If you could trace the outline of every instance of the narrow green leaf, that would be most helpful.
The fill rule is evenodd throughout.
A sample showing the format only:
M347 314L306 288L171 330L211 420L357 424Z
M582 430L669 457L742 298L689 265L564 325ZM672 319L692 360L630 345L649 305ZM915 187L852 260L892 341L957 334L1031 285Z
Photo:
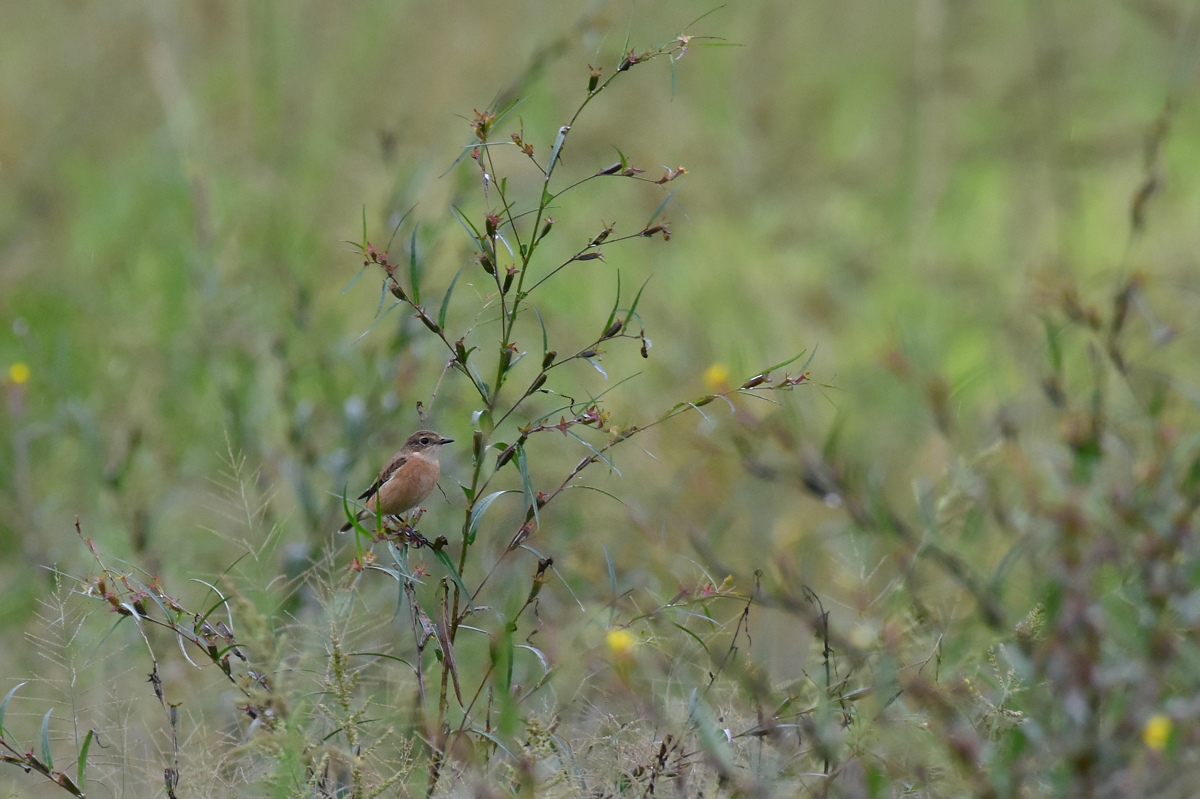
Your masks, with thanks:
M461 267L456 273L449 286L444 297L439 310L437 322L440 329L445 329L445 320L451 296L454 290L456 283L465 267Z
M452 213L471 237L473 245L481 250L486 248L483 243L483 237L470 221L469 221L457 207L452 205L451 208Z
M707 11L682 28L683 30L687 30L702 20L718 11L723 10L726 6L722 4Z
M800 372L802 373L806 372L814 359L816 354L819 347L819 343L818 345L814 345L813 351L805 362L800 368Z
M606 545L602 543L602 548L606 561L609 579L610 594L613 598L617 596L617 584L614 565L610 554Z
M468 365L468 369L473 381L485 404L490 403L491 391L490 385L483 381L478 373L472 365ZM483 428L490 431L491 427L490 422ZM489 419L490 421L490 414L488 414Z
M365 254L368 246L367 225L365 211L365 203L362 208L362 243L361 248L363 253Z
M708 648L700 637L694 632L676 622L671 622L674 626L695 640L706 654L709 652Z
M391 577L398 582L402 582L403 575L397 569L381 566L377 563L372 564L363 568L381 572Z
M499 111L495 112L495 118L492 124L493 130L506 118L525 102L525 98L517 98L507 107Z
M408 547L406 546L402 549L396 545L393 541L388 541L387 544L389 553L396 565L398 573L403 576L406 580L411 580L415 582L421 582L411 572L408 562Z
M478 728L472 728L471 733L492 742L497 748L506 753L510 761L518 761L520 756L513 751L512 748L499 737L491 732Z
M191 578L191 581L204 585L207 587L220 598L219 601L215 602L207 611L203 613L200 619L201 622L206 621L215 611L223 606L226 606L229 601L215 586L199 578Z
M620 476L622 475L610 458L573 431L569 429L566 431L566 434L580 443L611 468L614 473Z
M357 513L351 509L347 495L347 488L344 486L341 496L342 504L345 517L352 525L357 526Z
M627 503L614 494L594 486L582 485L572 485L563 490L582 490L593 491L616 501L623 506L627 506Z
M510 257L516 258L513 250L511 246L503 234L498 231L496 233L496 238L503 244L507 251Z
M667 205L674 199L675 191L671 191L664 199L656 209L647 222L645 226L647 228L653 225L655 221L662 213Z
M392 234L389 238L385 251L390 250L396 235L405 221L415 208L415 204L407 210L401 217L393 228Z
M48 710L43 719L41 730L40 748L41 750L41 759L48 769L53 770L52 754L50 749L49 740L49 726L52 710Z
M18 684L11 689L0 704L0 737L6 737L6 732L3 725L4 716L8 705L14 694L28 682L26 681Z
M473 544L475 540L478 528L483 516L493 502L501 496L507 493L517 493L512 490L499 490L482 498L472 509L469 521L467 537L467 541L468 545Z
M601 336L609 330L615 320L620 303L621 289L621 284L620 271L616 272L617 288L615 302L605 323L601 332Z
M396 655L378 651L355 651L348 654L352 657L359 658L368 658L374 660L385 660L400 663L415 671L416 667L414 663L407 659Z
M550 158L546 168L546 180L548 181L559 158L567 135L569 132L570 126L565 125L560 128L551 152Z
M598 361L593 358L585 358L585 360L595 368L602 376L606 381L608 378L607 372L599 365Z
M434 555L437 559L446 569L449 573L453 581L460 590L469 605L471 593L467 588L447 553L442 549L431 549Z
M352 289L367 271L367 267L365 265L359 269L349 283L344 287L340 293L344 295Z
M520 472L525 503L525 507L532 510L535 523L540 526L536 496L532 483L530 475L527 454L523 445L517 445L516 450L517 464Z
M511 628L506 626L501 635L501 640L492 649L492 663L494 667L496 686L501 694L507 694L512 684L513 644Z
M372 332L374 328L380 324L392 310L405 303L398 300L381 313L377 312L376 318L368 328L355 339L354 343L356 344ZM381 301L385 298L381 296Z
M760 374L766 374L787 366L796 361L805 354L806 350L802 350L800 353L786 360L768 368L760 371Z
M1053 370L1057 373L1062 371L1062 351L1060 341L1060 330L1049 322L1051 321L1043 319L1043 323L1045 328L1049 358Z
M177 611L173 611L167 608L165 604L160 598L157 593L151 590L131 575L127 575L126 579L135 586L147 597L157 605L163 614L165 619L178 619L181 614Z
M384 304L389 293L389 281L384 280L381 284L379 302L374 316L379 317L383 311Z
M414 304L420 304L419 279L417 257L417 237L419 229L419 223L415 225L410 238L409 266L411 289L411 294Z
M487 146L476 141L463 147L460 154L454 161L439 177L444 177L448 174L462 161L471 155L476 147L485 147Z
M628 325L629 321L635 314L643 292L650 279L648 277L637 293L633 302L628 311L624 320L624 324Z
M549 351L548 338L546 327L540 311L535 306L533 309L539 323L541 330L543 342L543 360Z
M507 694L512 685L514 656L514 647L512 629L508 628L505 632L504 640L505 656L507 662L507 666L504 687Z

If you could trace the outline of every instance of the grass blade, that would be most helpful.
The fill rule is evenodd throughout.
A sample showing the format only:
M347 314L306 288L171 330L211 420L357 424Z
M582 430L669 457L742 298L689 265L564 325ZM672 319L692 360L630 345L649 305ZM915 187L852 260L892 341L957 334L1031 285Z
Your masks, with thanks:
M415 225L410 238L409 257L409 262L410 282L411 286L410 293L413 299L414 304L420 304L419 279L417 257L417 236L419 229L419 223Z
M451 205L451 212L460 223L472 239L473 245L482 251L487 249L483 242L483 238L479 232L456 206Z
M546 327L543 319L538 309L534 306L533 310L539 322L541 330L543 342L543 362L549 350L548 337Z
M727 7L723 4L722 4L707 11L683 27L683 30L687 30L709 16Z
M568 429L566 433L569 437L573 438L593 453L596 457L609 466L615 474L622 477L621 473L610 458L579 435Z
M613 306L601 332L601 336L610 329L616 317L620 305L621 289L621 284L620 273L618 270L616 274L617 284L617 288L615 301Z
M627 326L630 320L635 314L643 292L650 279L648 277L635 296L634 300L627 313L623 323Z
M610 554L606 545L602 543L602 548L606 561L608 572L610 591L611 596L617 597L617 584L614 565Z
M585 358L586 361L593 366L606 381L608 379L608 375L606 371L599 365L598 361L594 358Z
M86 791L86 764L90 746L94 738L94 730L89 730L85 738L80 752L77 770L77 779L76 783L81 791Z
M787 366L796 361L806 353L803 349L800 353L782 362L761 371L760 374L766 374Z
M477 530L484 514L493 502L505 493L517 493L512 490L500 490L488 495L479 501L474 507L471 512L468 528L467 541L468 545L474 543L476 536Z
M540 528L540 521L538 517L537 497L532 485L527 455L523 445L517 445L516 451L517 464L520 472L526 510L532 510L534 521Z
M451 296L454 290L456 283L465 267L461 267L456 273L447 290L440 307L437 320L439 328L444 330L445 326L445 320Z
M415 208L417 206L413 205L403 214L394 227L391 235L385 248L385 252L390 250L396 234L405 221Z
M493 130L519 107L526 101L523 97L515 100L506 107L494 113L496 117L492 123Z
M545 173L547 182L560 156L562 148L565 142L565 139L570 129L570 126L564 125L559 129Z
M676 622L671 621L671 624L684 633L692 638L701 648L706 654L710 654L707 646L701 638L694 632Z
M818 349L819 345L814 345L813 351L805 362L801 367L799 371L803 373L808 371L809 367L814 359Z
M453 581L467 599L468 603L471 595L450 558L444 550L440 549L431 549L431 550L440 563L447 569Z
M651 216L644 227L649 228L654 224L655 220L659 218L667 205L674 199L675 191L672 191L666 196Z
M0 737L6 737L6 732L3 725L4 716L8 705L14 694L22 687L27 684L27 680L18 684L11 689L0 704Z
M53 765L52 756L49 743L49 725L52 709L47 711L43 719L41 730L40 745L40 757L42 761L48 769L53 770Z

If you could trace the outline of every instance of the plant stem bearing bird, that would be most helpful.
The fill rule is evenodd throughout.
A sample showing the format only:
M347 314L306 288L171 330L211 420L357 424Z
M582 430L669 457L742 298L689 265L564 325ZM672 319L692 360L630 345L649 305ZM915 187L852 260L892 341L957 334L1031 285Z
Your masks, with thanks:
M440 466L438 455L440 447L453 441L431 430L421 430L411 435L402 447L382 470L374 483L358 498L365 501L365 507L357 513L357 520L362 521L379 515L385 516L400 515L415 507L432 492L440 476ZM340 532L347 532L354 524L348 522L340 528Z

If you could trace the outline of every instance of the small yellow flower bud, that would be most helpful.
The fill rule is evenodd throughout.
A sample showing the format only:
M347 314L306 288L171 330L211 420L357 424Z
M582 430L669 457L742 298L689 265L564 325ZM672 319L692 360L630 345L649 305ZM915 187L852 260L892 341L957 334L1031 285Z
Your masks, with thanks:
M1143 741L1148 748L1157 751L1162 751L1166 747L1173 729L1173 723L1168 716L1161 714L1156 714L1147 721L1143 729Z
M608 646L613 655L620 659L625 660L630 659L634 648L637 642L635 637L632 633L625 629L614 629L607 632L605 638Z
M706 369L703 376L703 380L706 386L709 390L714 392L723 390L728 388L729 371L728 367L721 363L714 363Z

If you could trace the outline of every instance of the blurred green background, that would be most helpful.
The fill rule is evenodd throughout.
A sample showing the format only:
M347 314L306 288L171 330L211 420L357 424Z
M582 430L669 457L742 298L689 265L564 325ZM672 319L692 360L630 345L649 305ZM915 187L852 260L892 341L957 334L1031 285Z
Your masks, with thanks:
M966 3L756 0L726 5L687 31L738 45L691 49L672 70L664 60L637 68L585 110L564 153L565 175L584 176L616 160L615 146L653 177L665 166L688 168L666 213L674 236L605 249L606 261L573 265L537 303L561 349L585 344L605 321L620 271L625 295L650 278L640 309L653 345L649 361L619 344L604 359L609 381L581 367L563 390L600 392L630 373L639 375L605 398L620 424L635 424L806 349L814 384L765 402L718 403L651 432L618 458L623 477L595 472L588 480L627 504L579 491L552 515L537 545L578 586L606 573L604 542L624 581L666 593L715 562L744 578L755 568L813 585L859 613L882 581L872 543L843 538L843 512L804 492L798 482L764 479L831 441L898 501L994 440L1005 422L1045 432L1046 311L1068 293L1090 308L1136 272L1145 286L1132 319L1140 368L1117 393L1133 407L1168 365L1172 385L1196 397L1200 166L1195 3L1158 0ZM84 574L91 560L74 533L75 518L102 549L179 584L196 575L211 580L247 551L264 553L263 581L326 546L341 518L340 491L364 484L418 422L414 404L424 401L439 432L469 442L473 405L457 375L442 376L446 353L403 311L375 323L380 281L345 244L363 236L382 246L403 213L415 207L392 250L402 251L417 220L425 302L435 304L472 251L447 207L453 202L482 215L477 172L469 161L444 175L471 137L468 120L501 97L526 97L497 138L518 129L544 153L586 89L589 62L611 71L625 42L638 49L670 40L708 7L686 2L128 2L4 2L0 39L0 359L7 402L0 417L0 626L15 641L53 580L45 565ZM567 249L615 221L618 233L636 232L663 200L663 191L613 180L564 200L555 234ZM447 450L441 495L428 501L423 533L455 535L469 454ZM565 439L545 440L534 482L550 488L582 453ZM468 327L486 286L470 268L459 283L450 330ZM805 642L766 640L758 645L778 663ZM501 550L514 528L498 511L489 549ZM37 668L12 650L0 658L8 674ZM1093 377L1082 365L1066 379L1087 386ZM513 160L513 185L535 177ZM1134 202L1150 177L1156 189L1143 206Z

